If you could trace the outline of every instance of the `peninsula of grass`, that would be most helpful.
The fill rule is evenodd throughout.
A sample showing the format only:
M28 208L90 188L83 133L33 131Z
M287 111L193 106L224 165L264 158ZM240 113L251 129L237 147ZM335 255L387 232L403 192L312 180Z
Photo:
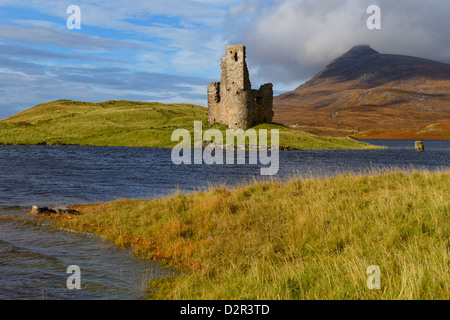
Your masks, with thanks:
M207 108L201 106L186 104L173 104L121 101L110 101L99 103L80 102L67 100L60 100L52 102L41 104L0 121L0 145L75 145L147 147L172 148L180 142L170 140L174 129L186 129L193 133L194 129L194 121L202 121L204 131L212 127L225 132L227 127L219 125L209 126L207 119ZM295 131L278 124L261 124L253 129L280 129L280 146L296 149L377 149L378 147L349 139L320 137L300 131Z
M274 181L257 183L232 189L218 188L186 195L178 194L164 199L144 200L122 200L106 203L77 206L82 215L58 219L55 223L64 228L98 234L120 246L133 248L138 257L166 262L182 271L179 275L150 282L149 297L155 299L387 299L450 299L449 249L450 222L450 171L444 170L439 172L417 171L393 171L346 174L330 178L297 178L285 183ZM369 290L367 268L374 265L381 269L381 290Z

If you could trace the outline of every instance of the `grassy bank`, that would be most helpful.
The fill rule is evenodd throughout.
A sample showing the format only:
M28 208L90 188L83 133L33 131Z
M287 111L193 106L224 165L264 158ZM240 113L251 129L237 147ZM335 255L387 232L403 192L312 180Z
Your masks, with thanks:
M223 188L186 195L178 194L166 199L146 200L124 200L76 207L84 214L56 221L61 227L100 234L118 245L133 248L138 256L167 262L184 271L181 275L151 283L161 289L150 292L153 299L450 299L449 253L450 171L435 172L381 172L365 175L344 175L320 180L308 179L296 179L284 184L277 182L257 183L230 190ZM368 277L366 270L372 264L381 268L381 290L369 290L366 285Z
M204 131L211 127L207 122L207 109L201 106L182 104L169 105L158 103L153 103L122 101L111 101L99 103L79 102L67 100L60 100L39 105L8 118L0 121L0 144L17 145L34 145L38 144L59 145L127 146L134 147L154 147L171 148L179 143L171 141L172 132L176 129L186 129L193 133L194 121L204 121ZM292 130L280 125L268 124L255 127L261 129L267 128L280 130L280 145L297 149L374 149L378 147L343 138L333 138L319 137L303 132ZM215 124L214 128L225 131L226 127Z

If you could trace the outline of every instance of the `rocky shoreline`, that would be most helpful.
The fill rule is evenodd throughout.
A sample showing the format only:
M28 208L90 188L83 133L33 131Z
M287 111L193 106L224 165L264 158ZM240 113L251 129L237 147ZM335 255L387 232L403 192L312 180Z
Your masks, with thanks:
M289 147L279 146L275 147L263 145L253 145L245 144L247 145L224 144L219 144L212 141L204 141L201 143L199 143L194 146L195 149L210 150L214 149L225 150L265 150L269 151L273 150L286 151L298 151L303 149L300 149L288 146Z

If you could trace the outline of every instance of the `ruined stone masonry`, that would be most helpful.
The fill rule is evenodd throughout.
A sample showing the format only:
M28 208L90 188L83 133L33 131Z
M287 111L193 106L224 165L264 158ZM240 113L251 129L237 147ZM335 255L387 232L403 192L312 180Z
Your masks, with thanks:
M244 45L226 46L226 53L225 57L221 59L221 82L213 82L209 85L207 90L208 100L208 118L210 124L219 123L228 125L230 129L241 129L245 130L259 123L268 123L272 122L273 116L273 87L271 83L262 85L259 90L252 90L246 62L246 49Z

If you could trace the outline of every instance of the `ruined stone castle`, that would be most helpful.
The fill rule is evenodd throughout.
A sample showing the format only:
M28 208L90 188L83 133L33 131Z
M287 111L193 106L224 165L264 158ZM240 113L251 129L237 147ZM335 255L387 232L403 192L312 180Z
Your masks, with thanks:
M219 123L228 125L230 129L241 129L245 130L259 123L268 123L272 122L273 116L273 87L271 83L262 85L259 90L252 90L246 62L246 49L244 45L226 46L226 53L225 57L221 59L221 82L212 82L208 87L208 118L210 124Z

